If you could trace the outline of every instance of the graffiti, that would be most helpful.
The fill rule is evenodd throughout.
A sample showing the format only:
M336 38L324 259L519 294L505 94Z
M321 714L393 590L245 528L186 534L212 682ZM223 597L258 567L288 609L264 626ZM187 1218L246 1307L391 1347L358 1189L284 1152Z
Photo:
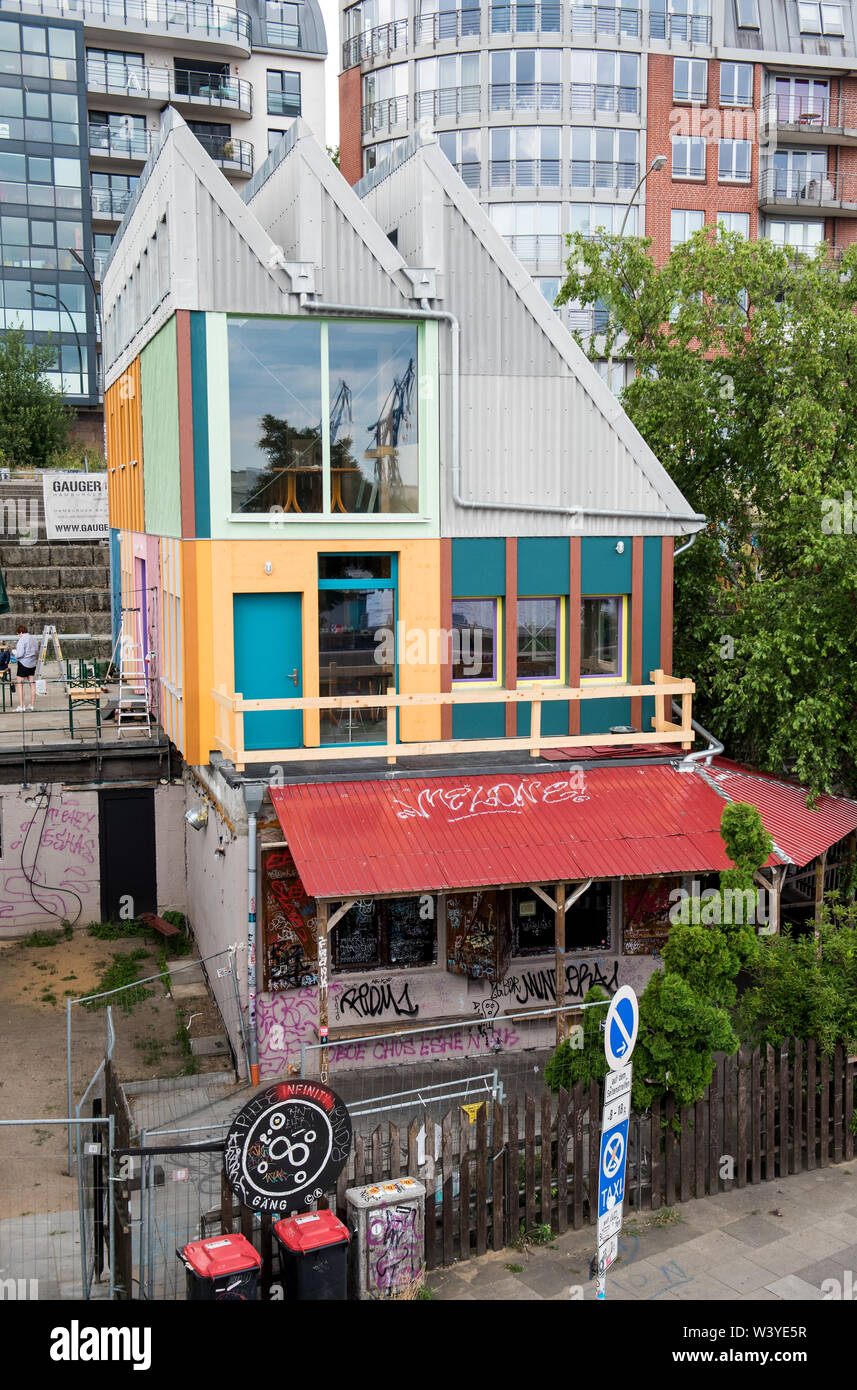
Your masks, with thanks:
M369 1256L368 1278L371 1291L387 1296L419 1276L422 1272L424 1235L421 1209L415 1204L383 1208L371 1214L367 1226L367 1241Z
M425 788L418 793L415 806L393 797L393 804L401 808L396 813L399 819L419 818L430 819L435 811L451 813L443 817L451 824L478 816L498 813L522 814L528 806L540 804L548 805L563 801L585 802L590 798L582 793L579 776L549 782L533 778L523 778L515 782L498 782L491 784L466 785L450 789L437 789Z
M87 897L98 890L98 879L93 880L83 867L71 865L50 873L52 877L59 877L59 883L44 887L44 874L40 868L30 873L38 903L34 900L26 874L18 869L0 873L0 922L18 926L44 922L48 915L58 920L74 919L78 910L78 896L86 903Z
M268 983L271 990L288 990L317 985L317 975L310 962L307 961L299 945L289 945L284 942L272 942L268 948Z
M87 864L94 865L97 861L97 812L86 811L75 798L65 798L61 805L49 806L44 815L44 827L41 837L40 848L83 860ZM21 849L31 826L43 815L40 809L20 826L20 838L12 841L9 846L12 851Z
M306 953L310 953L313 919L304 918L300 910L300 905L308 903L301 882L289 883L280 879L269 879L269 890L274 905L281 910L286 923L296 939ZM272 926L279 925L271 912Z
M342 1017L346 1009L361 1018L374 1018L391 1010L398 1016L413 1017L419 1015L419 1005L411 1000L408 980L396 985L395 991L390 979L372 983L365 983L345 989L337 1001L336 1010L337 1017Z
M507 991L512 993L516 1003L523 1005L535 1000L541 1003L554 1003L556 999L556 969L542 968L523 972L520 978L511 976L504 983ZM581 962L566 965L566 996L572 998L581 998L593 987L597 985L612 993L618 988L618 960L614 960L609 975L602 973L601 962Z

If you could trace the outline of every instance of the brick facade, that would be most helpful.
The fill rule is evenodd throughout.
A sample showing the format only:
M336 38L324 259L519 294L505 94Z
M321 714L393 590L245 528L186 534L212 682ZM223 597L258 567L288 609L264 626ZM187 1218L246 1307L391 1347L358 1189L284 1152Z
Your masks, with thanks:
M350 184L356 184L363 175L363 162L361 142L361 75L359 65L340 73L339 80L340 140L340 171Z

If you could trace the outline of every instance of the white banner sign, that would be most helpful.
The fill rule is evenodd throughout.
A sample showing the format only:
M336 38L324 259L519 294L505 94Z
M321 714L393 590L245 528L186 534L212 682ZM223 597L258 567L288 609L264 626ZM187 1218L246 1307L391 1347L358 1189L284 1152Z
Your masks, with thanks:
M107 473L75 473L54 471L43 473L43 489L46 535L47 540L72 540L91 541L109 538Z

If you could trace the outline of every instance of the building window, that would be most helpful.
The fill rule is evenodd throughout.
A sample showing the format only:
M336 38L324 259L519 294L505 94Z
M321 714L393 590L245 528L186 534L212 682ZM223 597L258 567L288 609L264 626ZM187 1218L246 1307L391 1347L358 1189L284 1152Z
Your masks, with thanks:
M279 130L272 130L268 129L267 135L268 153L272 152L286 133L285 131Z
M493 598L453 598L452 604L452 679L456 682L499 684L501 632L500 625L501 601Z
M678 102L705 103L707 99L707 78L708 66L707 61L675 58L673 71L674 83L673 99Z
M331 950L333 969L340 971L355 971L378 968L397 968L406 969L434 964L436 960L437 924L436 899L428 895L396 899L365 899L357 901L342 918L331 934ZM353 1011L347 990L338 998L342 1023L365 1017L360 1009L358 990Z
M395 681L395 637L396 627L395 580L359 579L325 579L320 577L318 598L319 616L319 694L324 697L348 695L384 695ZM382 742L386 737L386 710L381 706L324 711L320 715L321 741L323 745ZM325 569L320 564L320 576L324 575ZM389 557L370 557L385 560L389 563Z
M693 234L702 228L704 224L704 212L700 210L675 210L671 210L670 245L671 250L689 240Z
M672 176L676 179L684 179L705 180L705 142L702 138L678 136L672 136Z
M766 222L765 236L778 246L810 252L825 240L825 224L823 220L810 221L812 220L770 219Z
M267 70L267 112L276 116L295 117L301 115L301 78L298 72Z
M627 597L622 595L600 595L581 599L581 679L621 682L627 680L626 645L626 623Z
M751 142L743 140L720 140L718 151L718 178L720 182L732 182L749 183L751 174Z
M836 4L807 2L809 0L798 0L799 29L802 34L821 34L833 36L844 36L844 31L842 5Z
M759 7L758 0L736 0L736 19L738 28L756 30L760 29Z
M517 604L517 675L519 681L561 681L563 667L563 601L560 597L534 598L519 597Z
M747 106L752 105L753 91L753 66L747 63L732 63L722 62L720 68L720 106L732 105Z
M419 511L418 330L416 324L337 322L236 317L228 319L230 427L233 511L245 513L415 513Z
M639 176L637 132L603 128L573 127L571 134L571 183L573 188L611 189L634 189Z
M499 127L490 130L490 187L560 187L560 128L556 126L522 126L517 128Z
M622 204L587 204L572 203L571 208L571 231L579 233L588 238L593 238L600 230L616 236L622 226L626 210L628 214L624 229L626 235L633 236L637 234L637 209L636 205L627 210Z
M730 233L736 233L749 240L750 228L750 213L738 212L717 212L716 217L718 226L722 225L724 231Z
M299 27L299 5L295 3L277 3L273 0L266 0L265 8L267 36L269 43L279 46L296 48L300 46Z
M481 165L481 131L476 130L438 132L438 142L442 151L459 174L466 186L477 191L480 185Z

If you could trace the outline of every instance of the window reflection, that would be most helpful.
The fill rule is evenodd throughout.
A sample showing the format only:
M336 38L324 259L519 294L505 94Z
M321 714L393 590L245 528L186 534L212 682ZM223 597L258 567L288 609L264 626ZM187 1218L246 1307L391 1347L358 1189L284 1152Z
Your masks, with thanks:
M329 327L331 396L343 404L335 435L331 420L331 510L355 513L417 512L418 508L417 327L404 325L331 323Z
M395 594L393 588L368 588L362 589L320 589L319 594L319 692L321 696L364 695L384 695L394 681ZM372 743L386 738L386 710L382 707L369 706L355 709L321 711L321 743Z
M321 413L321 325L310 321L263 319L229 320L230 431L232 468L232 507L235 512L319 512L323 511Z
M621 677L623 644L622 625L622 596L600 596L592 598L583 598L581 606L581 676Z

